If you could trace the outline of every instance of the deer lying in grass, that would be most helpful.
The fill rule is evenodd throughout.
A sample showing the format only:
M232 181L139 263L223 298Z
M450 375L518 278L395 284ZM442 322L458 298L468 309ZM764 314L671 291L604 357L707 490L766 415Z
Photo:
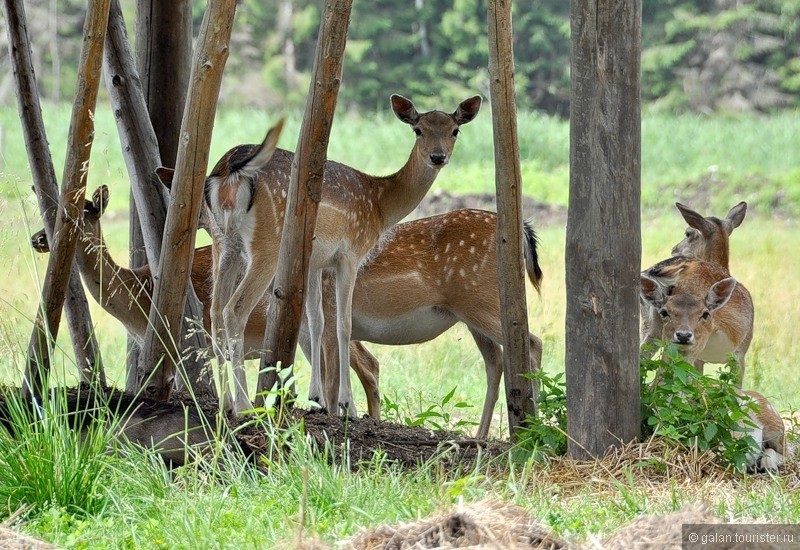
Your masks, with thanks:
M674 257L657 264L642 273L640 278L642 302L650 309L650 322L642 338L642 346L652 345L657 338L674 343L679 346L701 375L705 362L724 363L732 352L739 366L739 388L745 373L745 356L753 336L754 309L751 296L744 286L736 282L722 267L702 260Z
M332 160L326 163L312 251L309 261L309 277L305 309L311 343L312 372L310 398L326 407L334 415L342 409L351 417L356 417L356 407L346 380L349 370L353 289L359 265L385 232L414 209L425 195L440 171L449 161L460 127L474 119L482 102L479 95L463 101L452 114L439 111L418 113L411 100L393 94L391 101L393 112L414 130L416 141L405 165L393 175L382 177L371 176ZM205 199L213 241L214 285L211 309L212 336L218 344L214 348L220 364L224 364L226 347L229 352L235 380L235 400L231 407L236 414L251 407L244 372L243 342L246 322L272 282L277 266L293 153L275 149L279 128L273 128L260 146L237 146L223 156L206 180ZM321 283L322 270L331 270L336 273L337 333L340 380L339 391L326 402L323 395L321 365L321 343L324 324Z
M487 382L487 390L477 438L487 437L497 396L502 369L502 356L496 250L496 214L475 209L458 211L397 225L363 266L356 280L353 301L353 338L394 345L423 342L433 339L460 321L467 325L484 360ZM141 341L147 325L152 279L148 265L132 270L118 266L109 254L103 240L100 218L108 200L108 190L103 185L85 204L83 239L87 245L78 248L77 259L86 285L94 298ZM377 420L380 412L379 363L359 341L351 343L351 365L358 375L367 397L369 414ZM212 286L210 246L195 250L191 279L199 299L204 305L204 328L210 330L210 299ZM255 358L262 345L266 319L266 298L262 299L247 321L244 340L245 356ZM529 278L538 292L542 277L533 229L525 224L525 260ZM325 366L338 366L335 335L329 329L325 333ZM326 316L333 319L335 303L333 283L326 276L324 287ZM530 335L532 372L541 366L542 344L540 338ZM45 233L41 231L32 238L34 248L41 252L48 251ZM302 330L300 342L306 356L310 348L307 331ZM327 383L325 391L333 391Z
M725 219L706 217L679 203L675 204L688 224L684 239L672 248L673 257L658 263L646 270L641 274L658 281L667 294L687 292L693 296L696 302L700 302L713 284L730 275L729 268L729 238L734 229L740 225L744 218L747 206L745 202L741 202L729 210ZM740 370L739 385L743 380L745 369L745 354L752 338L754 310L751 297L745 286L738 282L734 288L732 305L724 307L717 317L716 328L709 336L708 350L704 350L705 343L693 359L696 368L702 375L704 362L726 362L725 355L731 351L735 354ZM667 333L663 312L651 302L643 299L641 305L642 326L640 342L643 350ZM739 335L740 339L734 343L731 334Z
M753 437L759 447L760 451L748 456L748 465L747 469L749 473L775 472L783 462L785 451L785 428L783 420L775 408L765 396L753 390L745 390L740 392L740 398L743 403L753 400L757 406L757 411L749 410L749 420L756 426L747 426L747 434Z
M216 453L220 442L230 444L233 451L241 453L251 461L255 458L253 448L232 436L220 438L216 433L214 420L196 407L182 404L165 403L112 390L105 392L93 391L68 392L54 388L51 392L50 403L43 407L22 401L18 394L0 394L0 424L11 437L26 437L26 430L18 431L21 423L27 425L44 414L64 415L65 426L84 433L94 423L102 423L116 441L145 449L152 449L170 466L182 466L199 455L211 457Z

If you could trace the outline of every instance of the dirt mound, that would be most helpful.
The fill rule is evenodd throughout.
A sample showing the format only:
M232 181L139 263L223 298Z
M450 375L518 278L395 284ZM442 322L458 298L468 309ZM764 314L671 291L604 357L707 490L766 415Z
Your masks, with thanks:
M328 446L336 453L337 460L342 460L356 468L360 462L369 461L376 453L380 453L388 460L407 467L414 467L435 458L448 462L461 465L466 468L481 456L499 456L511 448L508 442L492 440L480 440L449 432L431 430L421 427L412 427L375 420L370 417L364 417L354 421L347 421L320 411L312 411L301 409L291 409L286 420L287 425L302 423L304 433L322 449ZM262 426L244 424L236 434L258 453L268 453L270 444Z

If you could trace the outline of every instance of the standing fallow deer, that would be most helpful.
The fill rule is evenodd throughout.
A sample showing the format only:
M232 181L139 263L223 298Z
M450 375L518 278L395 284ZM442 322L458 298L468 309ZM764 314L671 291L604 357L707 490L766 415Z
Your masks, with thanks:
M444 214L397 225L363 266L356 280L353 302L353 338L393 345L430 341L460 321L466 324L483 358L487 380L486 398L476 438L485 438L488 434L502 371L502 355L496 249L496 213L479 210L458 210ZM83 235L86 246L79 247L77 260L89 292L140 341L147 326L152 278L148 265L132 270L119 266L109 254L103 240L100 217L108 200L108 190L103 186L94 192L94 201L86 200ZM351 341L351 365L357 374L366 393L369 413L373 418L380 418L379 363L359 341ZM204 328L210 331L210 300L213 284L210 246L195 250L191 279L198 297L204 306ZM266 321L266 298L262 298L247 321L244 344L246 358L256 358L262 345ZM526 268L529 279L538 292L542 278L533 230L527 222L524 227ZM335 334L330 329L325 331L325 369L338 364ZM336 316L333 282L326 276L324 280L325 314L329 319ZM536 372L541 366L542 341L530 334L531 370ZM31 240L39 252L47 252L47 241L41 230ZM304 352L308 356L310 347L305 327L299 339ZM326 391L330 391L330 377L326 377Z
M747 203L742 201L730 209L725 218L721 219L711 216L705 217L681 203L676 203L676 206L689 226L685 231L685 236L671 251L673 256L682 256L702 259L719 265L729 272L729 241L731 233L743 222L746 213Z
M449 161L460 127L474 119L480 108L481 98L476 96L462 102L452 114L435 110L419 114L411 101L398 95L391 95L391 106L398 118L412 127L417 138L407 161L395 174L382 177L371 176L345 165L331 161L326 162L312 250L309 261L309 276L305 308L311 342L312 371L310 397L335 414L342 408L351 418L357 415L347 378L349 369L352 295L359 266L384 233L413 210L431 187L439 172ZM213 242L214 286L211 309L212 335L218 345L214 346L220 364L224 364L224 349L228 349L235 379L235 400L231 407L235 415L251 407L244 372L243 342L246 322L272 282L276 271L293 159L293 153L275 148L279 127L270 131L262 144L235 147L223 156L206 180L205 199ZM323 270L331 270L336 274L337 332L340 380L338 394L326 402L323 395L321 364L321 343L324 324L321 283Z
M751 296L744 285L739 284L720 266L707 261L677 256L659 263L640 274L641 299L654 312L652 321L642 335L642 346L650 345L658 338L676 344L702 375L705 362L724 363L732 352L739 366L739 388L745 374L745 356L753 336L754 309Z
M397 225L362 266L357 278L352 300L352 339L388 345L406 345L432 340L459 322L466 324L483 358L487 381L486 395L477 437L485 438L488 433L503 371L501 311L499 299L496 243L497 214L481 210L465 209ZM542 275L538 262L535 233L529 223L524 223L526 272L535 289L539 291ZM324 333L326 400L332 399L337 389L335 373L330 372L335 363L337 346L333 330ZM542 341L530 333L530 369L533 373L541 367ZM336 305L332 299L332 281L325 277L325 319L335 316Z

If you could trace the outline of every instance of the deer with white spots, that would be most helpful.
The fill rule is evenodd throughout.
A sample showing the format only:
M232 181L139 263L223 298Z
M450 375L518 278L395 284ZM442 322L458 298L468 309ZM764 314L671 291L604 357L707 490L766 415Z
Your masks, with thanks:
M312 372L310 397L335 414L341 407L351 418L357 415L347 379L349 373L352 294L359 265L385 232L414 209L430 188L441 169L448 164L460 127L474 119L480 108L481 98L476 96L462 102L452 114L434 110L419 114L411 101L398 95L391 95L393 112L414 130L416 140L406 164L394 174L382 177L371 176L345 165L331 161L326 163L311 256L305 309L311 341ZM235 402L225 399L224 407L238 414L251 407L245 379L243 345L246 322L272 282L276 270L293 154L275 147L275 128L260 146L237 146L222 157L206 180L205 197L214 249L214 287L211 310L212 335L219 345L214 348L220 363L224 365L224 349L228 350L234 374ZM337 337L340 377L339 391L326 402L323 395L321 367L321 338L324 326L321 282L323 270L331 270L336 274Z
M401 345L420 343L432 340L459 322L466 324L484 360L487 388L481 419L476 437L485 438L488 433L503 371L502 331L499 295L496 244L496 213L480 210L465 209L397 225L363 264L357 278L352 301L352 338L380 344ZM539 291L542 275L538 260L535 232L526 222L523 228L526 271L535 289ZM336 376L328 366L336 364L336 338L332 331L326 330L324 335L326 400L337 391ZM530 333L530 372L539 371L542 357L542 341ZM336 306L333 299L333 281L325 277L325 320L335 318ZM366 389L370 414L377 417L379 410L379 395Z

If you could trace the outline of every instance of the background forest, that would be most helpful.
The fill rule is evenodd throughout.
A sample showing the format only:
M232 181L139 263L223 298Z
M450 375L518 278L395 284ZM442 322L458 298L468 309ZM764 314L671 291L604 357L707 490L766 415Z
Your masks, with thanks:
M643 0L642 100L668 111L719 112L765 111L800 106L800 0ZM368 110L382 109L390 91L400 91L411 96L436 95L443 104L462 98L476 90L488 96L486 0L372 0L354 3L340 102L349 109ZM240 0L222 97L226 104L271 108L299 107L304 104L316 40L321 2L314 0ZM562 0L521 0L514 3L516 83L520 107L566 116L569 109L569 2ZM49 38L34 40L34 57L45 100L70 100L86 3L78 0L30 0L25 3L33 36ZM12 106L14 102L7 47L4 41L0 53L0 105ZM123 2L129 26L134 22L135 2ZM205 2L195 0L195 25L199 26Z

